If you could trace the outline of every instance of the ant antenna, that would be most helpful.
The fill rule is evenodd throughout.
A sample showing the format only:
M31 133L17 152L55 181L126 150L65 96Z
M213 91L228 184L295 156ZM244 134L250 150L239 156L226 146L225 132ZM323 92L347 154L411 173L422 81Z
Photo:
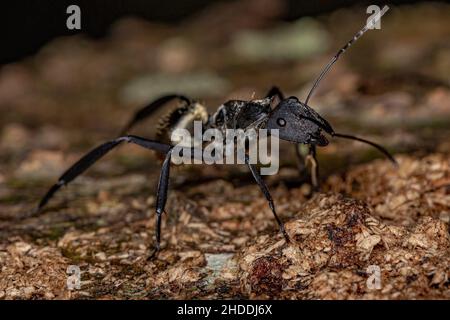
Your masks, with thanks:
M398 164L394 157L383 147L371 141L364 139L351 135L336 133L327 122L323 123L321 123L318 121L312 118L303 116L303 118L312 122L329 134L333 137L346 139L358 141L369 145L375 148L385 155L395 166L398 166Z
M381 146L373 142L360 138L355 136L337 133L333 133L332 136L335 137L353 140L359 141L370 145L374 147L384 154L394 165L398 166L398 164L394 157L384 148Z
M378 22L384 14L388 11L389 8L386 4L379 13L369 19L364 27L358 32L354 36L345 46L343 46L324 68L317 79L315 81L305 101L306 106L312 94L322 79L327 73L335 62L339 59L340 55L344 53L350 46L360 38L363 34L374 26L376 22Z

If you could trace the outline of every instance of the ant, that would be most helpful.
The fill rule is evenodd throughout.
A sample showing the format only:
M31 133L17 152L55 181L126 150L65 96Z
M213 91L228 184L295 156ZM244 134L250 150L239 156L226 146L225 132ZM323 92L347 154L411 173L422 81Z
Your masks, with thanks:
M395 164L395 159L388 151L376 143L354 136L335 132L330 124L307 104L317 86L340 56L372 26L387 10L386 5L377 18L370 21L348 42L333 57L323 70L315 81L304 103L296 97L285 98L280 89L273 87L263 99L243 100L230 100L221 105L214 114L208 114L206 107L198 102L180 94L172 94L161 97L138 111L125 127L120 137L102 144L89 152L68 169L50 189L40 202L35 213L39 213L57 191L63 186L68 184L87 169L108 152L123 142L133 143L147 149L153 150L163 154L164 158L157 188L156 205L156 240L155 247L149 258L153 258L160 249L161 227L161 220L167 200L170 170L171 158L174 147L170 142L171 133L176 129L185 129L192 128L194 121L201 121L205 129L214 128L223 131L230 129L240 129L247 130L252 128L273 130L278 129L280 139L289 141L295 144L298 157L301 157L298 146L302 144L309 146L308 158L312 161L311 175L313 186L318 187L318 165L316 157L316 146L323 147L329 143L324 133L333 137L356 140L370 145L376 148ZM161 118L155 140L126 134L133 126L151 116L154 112L170 102L176 100L182 101L182 105ZM289 237L280 218L278 217L274 203L267 186L258 172L256 166L251 163L246 155L245 162L266 199L284 237L289 243ZM272 108L275 97L280 101Z

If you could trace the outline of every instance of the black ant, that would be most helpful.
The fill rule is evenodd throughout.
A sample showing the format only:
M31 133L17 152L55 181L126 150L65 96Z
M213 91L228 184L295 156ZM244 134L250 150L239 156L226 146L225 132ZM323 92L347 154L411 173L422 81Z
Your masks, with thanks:
M192 128L194 121L201 121L205 129L214 128L219 130L261 128L270 130L278 129L280 139L295 143L297 151L299 143L309 146L309 157L312 162L312 183L317 188L318 180L318 166L316 158L316 146L324 147L329 143L324 133L334 137L356 140L371 145L380 151L396 165L395 160L386 149L370 141L350 135L336 133L330 124L307 104L318 84L342 54L359 38L369 29L374 21L369 21L345 46L341 48L326 66L315 81L305 101L301 102L295 97L285 98L283 94L277 87L273 87L268 93L264 99L246 101L240 100L231 100L220 106L214 114L210 115L206 110L205 106L183 95L175 94L167 95L159 98L137 112L122 132L121 136L97 147L84 156L65 172L41 200L36 211L39 212L62 186L66 185L86 170L109 151L123 142L133 143L145 148L162 153L165 157L163 163L157 188L156 207L156 240L155 249L150 257L154 256L160 248L161 219L167 199L171 158L174 146L169 140L172 132L178 128ZM151 140L133 135L126 134L134 125L150 116L161 107L174 100L181 100L182 105L162 118L158 127L157 140ZM284 225L277 214L274 203L268 189L255 165L251 164L246 156L245 162L266 198L283 235L289 241ZM276 97L280 102L272 109L272 104ZM385 13L388 7L385 7L378 18Z

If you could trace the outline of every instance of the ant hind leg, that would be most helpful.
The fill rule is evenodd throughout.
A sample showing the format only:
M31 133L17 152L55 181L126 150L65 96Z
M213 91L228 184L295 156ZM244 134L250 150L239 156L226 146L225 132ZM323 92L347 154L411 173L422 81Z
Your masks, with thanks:
M161 222L162 215L165 211L164 210L166 204L168 191L169 180L170 172L171 152L170 150L167 154L162 166L161 172L157 189L156 206L156 213L155 236L155 245L154 249L150 254L147 260L150 260L156 257L160 249L161 237Z

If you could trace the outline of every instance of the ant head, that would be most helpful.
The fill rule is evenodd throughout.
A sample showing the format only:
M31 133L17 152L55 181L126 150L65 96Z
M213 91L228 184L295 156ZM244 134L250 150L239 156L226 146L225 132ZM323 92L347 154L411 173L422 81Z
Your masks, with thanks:
M321 133L322 130L332 135L335 133L329 123L310 107L302 103L295 97L291 97L282 101L271 111L267 124L267 129L279 129L279 137L284 140L300 143L322 146L326 146L329 142Z

